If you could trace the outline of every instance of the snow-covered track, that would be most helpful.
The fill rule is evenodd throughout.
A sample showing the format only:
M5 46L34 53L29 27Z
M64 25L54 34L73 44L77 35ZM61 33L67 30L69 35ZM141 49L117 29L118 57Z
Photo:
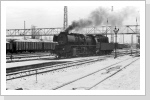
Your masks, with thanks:
M98 61L103 60L106 58L111 57L113 57L113 53L112 55L109 55L101 56L93 58L93 57L88 59L78 60L71 62L64 63L58 64L57 63L57 62L52 64L46 63L32 65L19 67L11 68L7 68L6 71L6 76L7 76L6 80L10 80L24 77L34 75L40 74L48 72L57 70L70 67L75 66L81 65L89 63ZM118 56L123 56L127 54L123 52L124 53L119 53Z
M118 62L110 65L104 68L98 69L100 70L95 71L83 76L72 80L62 84L51 89L54 90L76 90L80 89L89 90L93 88L109 78L113 76L121 71L125 68L127 67L139 59L139 58L134 57L132 58L128 58L124 60ZM95 79L93 78L87 79L90 77L95 77L96 74L99 74L100 77L96 83L93 82L95 81L90 81L90 79ZM121 63L125 63L125 65L124 66L120 66ZM84 81L86 80L87 82ZM93 83L90 83L91 82Z
M24 77L34 75L45 73L52 71L58 70L61 69L70 67L80 65L89 63L99 61L105 59L106 56L100 56L102 57L97 57L93 58L93 57L88 59L78 60L71 62L64 63L60 64L55 64L50 66L46 66L38 68L23 70L15 71L10 71L14 69L13 68L7 71L7 79L5 80L11 80Z
M6 55L6 63L17 62L21 62L25 61L36 60L37 59L38 60L42 58L49 58L50 56L54 56L52 54L48 53L34 53L30 54L32 53L29 53L25 54L14 54L10 55L12 54Z

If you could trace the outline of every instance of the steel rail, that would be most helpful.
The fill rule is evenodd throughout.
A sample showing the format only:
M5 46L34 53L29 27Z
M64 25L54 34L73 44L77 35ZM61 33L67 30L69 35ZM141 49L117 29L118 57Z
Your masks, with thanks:
M79 60L72 62L60 64L58 64L50 66L43 67L39 68L32 69L21 71L19 71L11 73L7 73L6 77L7 76L11 77L10 76L16 75L16 77L6 79L6 80L10 80L19 78L33 75L38 74L40 74L48 72L57 70L70 67L77 65L79 65L92 62L97 60L93 59L87 59L89 60L85 59L83 60ZM25 73L29 73L29 75L22 75L21 77L21 75L17 77L17 75L22 74L27 74ZM46 70L44 71L40 71L39 73L39 70ZM34 72L35 73L30 73L30 72ZM97 59L100 60L102 59ZM47 69L50 68L49 70ZM63 66L65 67L62 67Z
M106 69L118 64L130 59L132 58L128 58L122 61L120 61L116 63L110 65L104 68L102 68L98 70L88 74L81 77L68 82L64 83L61 85L57 86L53 88L52 89L52 90L56 90L63 87L75 82L85 78L99 72ZM90 87L89 89L91 89ZM93 88L93 87L92 86L92 88Z
M121 71L125 68L127 67L139 59L138 57L137 59L128 64L122 68L118 70L114 73L105 78L92 86L87 89L88 90L90 90L104 81L111 77L115 75Z
M100 57L112 57L114 55L108 55L106 56L101 56L95 59L91 58L93 59L90 59L86 60L88 59L78 60L73 62L69 62L61 64L52 65L50 66L46 66L38 68L31 69L20 71L15 72L11 73L7 73L6 77L7 76L9 76L9 77L14 75L18 76L16 75L22 74L24 74L17 77L14 77L6 79L6 80L10 80L19 78L33 75L38 74L40 74L52 71L57 70L64 68L71 67L72 66L79 65L87 63L96 62L94 61L102 60L102 58L100 60ZM125 53L121 54L118 55L120 56L125 56L123 55L127 53ZM43 71L38 71L40 70L45 70ZM64 66L66 67L61 67ZM50 68L49 70L47 69ZM61 68L58 68L59 67Z

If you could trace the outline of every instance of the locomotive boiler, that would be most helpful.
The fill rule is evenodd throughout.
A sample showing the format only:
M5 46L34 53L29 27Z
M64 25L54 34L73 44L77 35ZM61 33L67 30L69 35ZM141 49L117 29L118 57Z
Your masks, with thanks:
M109 43L108 37L106 37L102 35L86 35L75 33L61 32L58 36L54 36L53 40L54 42L58 42L58 45L56 45L55 50L54 50L58 57L69 57L84 56L101 55L105 54L109 54L113 51L114 47L114 44L113 43Z

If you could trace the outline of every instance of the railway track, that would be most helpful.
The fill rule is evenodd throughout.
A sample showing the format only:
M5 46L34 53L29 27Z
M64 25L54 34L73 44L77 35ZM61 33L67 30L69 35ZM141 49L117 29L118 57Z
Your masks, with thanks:
M93 58L89 59L78 60L71 62L64 63L60 64L56 64L51 66L48 66L37 68L25 70L17 71L14 72L13 70L13 72L9 71L8 72L6 75L7 76L6 80L11 80L24 77L34 75L40 74L48 72L57 70L70 67L89 63L96 61L102 60L106 57L104 56L103 55L103 59L101 59L98 57L97 56L94 60Z
M16 62L20 62L33 60L37 60L43 58L50 58L48 57L53 56L54 59L54 55L53 55L49 53L36 53L34 54L20 54L16 55L18 54L10 55L6 55L6 63Z
M51 90L81 90L79 89L86 90L90 90L94 88L95 87L109 78L115 75L121 71L125 68L127 67L139 59L140 58L133 58L135 59L129 58L128 59L121 61L118 62L108 66L104 68L98 69L100 70L95 71L83 76L72 80L62 84L58 86L52 88ZM124 66L119 65L121 64L124 64ZM97 78L98 76L98 80Z
M109 55L105 56L102 56L94 58L93 56L91 59L76 60L78 61L69 62L60 64L50 65L52 66L46 66L38 68L33 68L35 69L31 68L27 69L26 68L22 68L22 70L12 71L14 72L10 71L7 71L6 76L6 80L8 80L6 81L11 80L24 77L34 75L40 74L48 72L57 70L70 67L80 65L89 63L98 61L103 60L106 58L111 57L113 57L113 55ZM122 56L127 54L125 52L125 54L123 53L117 56ZM11 70L13 70L12 68Z
M34 60L38 60L44 58L50 58L51 55L51 59L54 59L56 57L52 54L48 53L38 53L32 54L26 53L28 54L17 54L9 55L11 54L7 55L6 56L6 63L17 62L29 61ZM121 53L120 52L124 53L129 54L131 53L131 51L127 49L128 50L117 51L117 54ZM133 49L132 53L139 52L140 51L134 50ZM112 55L114 53L113 51Z

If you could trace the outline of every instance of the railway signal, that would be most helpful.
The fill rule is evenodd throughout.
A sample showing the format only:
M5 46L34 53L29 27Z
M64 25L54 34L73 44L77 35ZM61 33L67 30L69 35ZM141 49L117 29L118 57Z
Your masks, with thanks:
M117 58L116 47L117 49L117 34L119 30L119 27L117 30L116 25L114 30L113 30L115 34L115 40L116 38L115 45L115 57L113 58Z

